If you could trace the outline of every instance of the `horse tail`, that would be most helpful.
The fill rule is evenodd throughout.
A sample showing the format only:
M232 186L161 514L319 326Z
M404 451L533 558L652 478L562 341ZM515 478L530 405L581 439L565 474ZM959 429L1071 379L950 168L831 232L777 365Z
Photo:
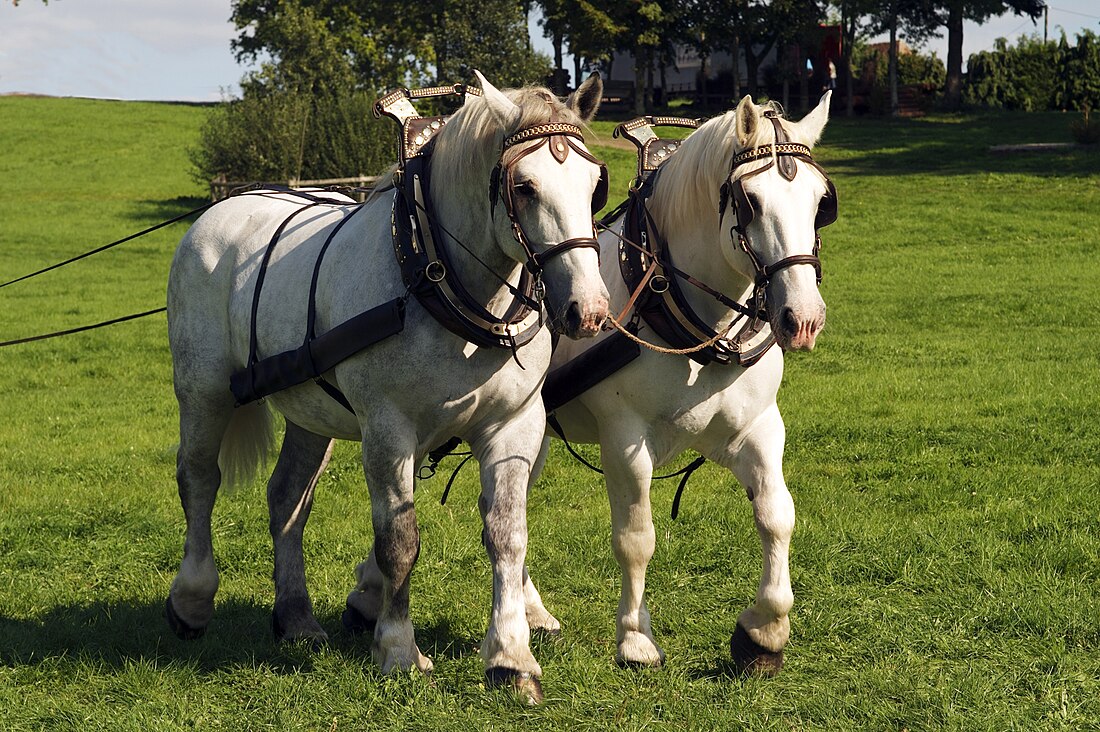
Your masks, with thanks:
M255 402L234 409L229 425L222 440L218 461L224 487L234 488L250 484L256 476L257 470L261 465L266 467L268 459L274 449L274 438L273 417L266 404Z

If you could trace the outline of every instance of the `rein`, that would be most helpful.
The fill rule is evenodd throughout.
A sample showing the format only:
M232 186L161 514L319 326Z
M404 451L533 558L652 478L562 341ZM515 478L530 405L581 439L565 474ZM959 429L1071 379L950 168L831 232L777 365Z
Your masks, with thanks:
M36 277L105 251L205 211L229 198L246 195L259 195L279 190L277 186L263 186L259 183L233 190L226 198L213 201L130 235L57 263L0 284L2 288ZM96 323L54 332L0 342L0 348L55 338L92 330L165 312L166 306L119 317ZM321 190L331 192L342 192L348 190L361 190L332 187ZM299 196L308 197L309 193L296 191Z

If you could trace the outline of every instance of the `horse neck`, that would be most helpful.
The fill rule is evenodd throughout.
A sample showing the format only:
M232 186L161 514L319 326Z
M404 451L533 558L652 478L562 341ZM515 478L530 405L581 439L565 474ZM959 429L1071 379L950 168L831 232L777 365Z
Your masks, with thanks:
M671 261L676 267L730 297L743 302L752 291L752 279L731 266L728 256L744 256L732 252L734 245L730 238L731 212L727 207L726 217L719 220L717 192L721 184L704 175L686 176L687 180L703 181L696 193L679 199L691 202L692 211L671 211L668 197L658 196L650 199L649 209L655 223L666 242ZM725 325L735 317L735 313L698 288L681 280L681 289L692 308L706 321ZM657 185L668 182L658 179Z
M457 278L475 299L496 315L502 315L511 301L511 294L501 281L506 280L514 285L519 281L521 265L506 256L495 242L496 225L490 217L487 204L488 183L469 186L448 184L453 178L446 172L433 172L433 210L439 224L438 234L443 237ZM498 206L497 216L504 215Z

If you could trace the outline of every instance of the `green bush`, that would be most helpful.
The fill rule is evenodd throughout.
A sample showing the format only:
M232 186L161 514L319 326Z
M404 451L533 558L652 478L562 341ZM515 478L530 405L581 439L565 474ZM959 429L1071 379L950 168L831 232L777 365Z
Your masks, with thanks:
M247 94L244 98L227 102L212 109L202 128L198 145L190 152L196 180L205 183L221 175L236 181L277 181L347 177L377 174L395 161L395 138L389 120L376 120L372 114L373 97L365 92L315 96L291 91L279 91L266 94Z
M1086 30L1076 38L1076 45L1070 46L1063 34L1059 42L1044 42L1036 36L1021 36L1013 47L1004 39L997 39L994 50L974 54L969 57L964 99L969 104L991 107L1029 111L1051 109L1080 109L1100 107L1100 43L1093 32Z
M898 86L912 85L927 88L942 88L946 79L946 71L944 63L934 52L928 55L914 52L898 55ZM889 90L889 64L887 55L870 49L866 46L857 46L852 57L852 69L861 70L861 80L866 81L869 77L874 88Z

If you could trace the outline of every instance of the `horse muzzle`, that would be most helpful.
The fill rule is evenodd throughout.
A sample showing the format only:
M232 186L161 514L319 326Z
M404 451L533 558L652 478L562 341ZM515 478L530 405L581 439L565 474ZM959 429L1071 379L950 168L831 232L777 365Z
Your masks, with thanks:
M609 314L609 303L607 298L602 296L595 296L572 301L567 308L564 319L562 332L568 337L574 340L593 337L599 333L602 326Z
M814 349L816 338L823 328L825 321L825 308L823 304L818 308L801 308L783 307L771 323L773 333L777 342L784 351L808 351Z

